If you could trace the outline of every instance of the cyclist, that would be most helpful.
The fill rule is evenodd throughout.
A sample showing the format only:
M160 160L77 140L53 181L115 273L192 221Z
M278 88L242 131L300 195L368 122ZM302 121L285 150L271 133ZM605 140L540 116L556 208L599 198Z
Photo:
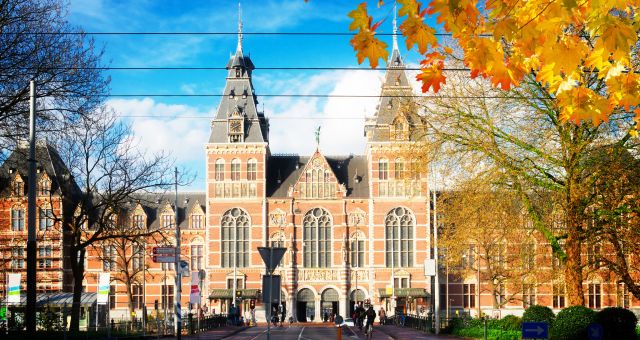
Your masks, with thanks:
M376 313L372 305L371 304L365 314L366 318L366 320L365 333L368 339L372 339L373 325L376 317Z

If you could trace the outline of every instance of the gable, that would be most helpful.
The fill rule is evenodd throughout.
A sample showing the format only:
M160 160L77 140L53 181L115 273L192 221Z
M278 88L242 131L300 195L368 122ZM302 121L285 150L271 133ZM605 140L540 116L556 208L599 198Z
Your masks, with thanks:
M314 199L341 198L346 197L346 189L345 185L340 183L337 178L331 167L323 155L317 149L314 154L308 161L293 187L289 191L289 196L301 199Z

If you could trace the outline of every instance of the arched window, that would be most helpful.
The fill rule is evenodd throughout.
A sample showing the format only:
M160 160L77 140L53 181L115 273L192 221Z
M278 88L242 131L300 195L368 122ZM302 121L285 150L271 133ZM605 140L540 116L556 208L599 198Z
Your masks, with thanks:
M331 266L331 234L332 220L329 212L321 208L314 208L305 214L303 221L303 247L304 245L303 259L304 267L327 267Z
M254 181L257 179L257 160L252 158L248 160L247 165L247 180Z
M50 193L51 185L51 181L47 178L45 178L40 181L38 185L38 194L44 196L48 196Z
M221 220L222 261L222 267L235 267L233 266L245 267L249 265L249 243L250 239L249 232L249 227L250 223L248 214L243 210L238 208L232 208L224 213Z
M379 160L378 167L378 171L379 179L382 180L387 180L388 178L388 160L384 158L382 158Z
M203 241L201 238L197 238L192 240L191 251L191 264L190 268L192 271L204 269L204 248Z
M11 211L11 230L14 231L23 231L24 229L24 209L21 207L13 207Z
M224 173L225 161L222 159L217 159L215 163L215 180L218 181L223 181L224 179Z
M415 221L413 215L408 209L401 207L397 207L389 212L385 219L386 267L408 267L413 265L413 232Z
M404 177L404 161L400 158L396 158L394 164L394 178L397 179L403 179Z
M141 214L136 214L132 216L132 227L138 229L143 229L145 226L144 220L144 216Z
M277 247L286 248L285 242L286 240L284 233L283 234L282 230L271 235L270 240L270 246L273 247ZM280 262L280 265L283 265L285 260L285 256L283 256Z
M237 159L233 159L231 163L231 180L236 181L240 180L240 170L241 164L240 160L236 158Z

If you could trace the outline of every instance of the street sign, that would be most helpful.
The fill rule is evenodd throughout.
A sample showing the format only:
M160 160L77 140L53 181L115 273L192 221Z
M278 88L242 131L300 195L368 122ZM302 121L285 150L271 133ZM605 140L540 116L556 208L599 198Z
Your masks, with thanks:
M156 263L174 263L175 261L175 255L153 255L152 258L153 262Z
M97 299L97 303L100 305L105 305L108 303L108 299L110 291L110 273L100 273L99 275L99 279Z
M549 329L549 325L545 322L522 322L522 339L548 339Z
M589 340L600 340L602 339L604 334L604 330L602 324L596 323L590 323L587 330L588 332L588 336Z
M278 266L287 249L283 247L258 247L258 251L264 262L267 268L267 273L272 273L274 269Z
M187 276L189 273L188 262L183 260L179 262L180 271L183 276Z
M263 285L262 294L262 298L264 303L268 304L270 299L272 303L278 303L280 299L280 295L281 277L280 275L262 275L262 287ZM271 289L271 295L268 294Z
M426 259L424 265L425 276L429 277L431 276L435 276L436 274L436 263L434 259Z
M153 247L153 255L174 255L175 257L176 249L175 247L174 247Z

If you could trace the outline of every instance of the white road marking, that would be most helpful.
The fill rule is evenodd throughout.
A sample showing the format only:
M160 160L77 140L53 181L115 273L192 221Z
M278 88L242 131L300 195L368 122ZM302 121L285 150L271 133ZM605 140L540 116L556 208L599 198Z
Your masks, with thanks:
M298 339L299 340L303 339L302 338L302 335L305 328L304 326L303 326L299 334Z

